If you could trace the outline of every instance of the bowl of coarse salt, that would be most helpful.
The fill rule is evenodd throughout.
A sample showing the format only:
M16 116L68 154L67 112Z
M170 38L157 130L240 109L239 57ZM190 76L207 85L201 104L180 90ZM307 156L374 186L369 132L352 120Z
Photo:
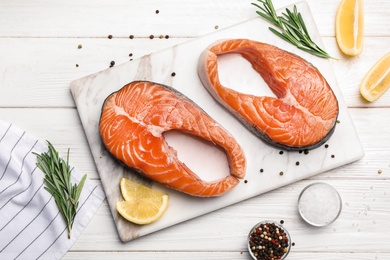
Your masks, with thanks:
M332 186L326 183L320 182L316 182L305 187L300 194L298 200L298 210L300 215L305 221L311 225L318 227L326 226L334 222L339 216L341 212L342 206L342 201L340 196L336 189Z

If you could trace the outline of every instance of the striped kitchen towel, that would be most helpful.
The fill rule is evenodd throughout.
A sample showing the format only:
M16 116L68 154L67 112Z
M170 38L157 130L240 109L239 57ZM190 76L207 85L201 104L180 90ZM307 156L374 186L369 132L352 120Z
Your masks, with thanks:
M71 238L68 239L65 221L60 213L53 197L44 188L43 179L45 174L36 167L36 156L33 152L40 154L49 150L46 145L14 125L0 120L0 259L61 259L77 240L98 209L105 197L102 187L97 186L87 179L80 197L78 210L72 230ZM79 182L83 174L78 173L74 168L72 174L72 183Z

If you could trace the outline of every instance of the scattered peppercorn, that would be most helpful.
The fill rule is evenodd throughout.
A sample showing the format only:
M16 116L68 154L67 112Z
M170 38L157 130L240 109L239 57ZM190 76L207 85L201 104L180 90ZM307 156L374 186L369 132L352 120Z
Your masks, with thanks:
M110 63L110 67L113 67L115 65L115 61L111 61Z
M304 154L307 154L305 155L309 154L309 150L304 150Z
M301 150L299 151L300 155L303 151Z
M159 14L159 10L156 10L155 13L158 14Z
M245 180L244 179L244 183L247 183L249 181Z
M132 39L134 38L134 35L130 35L129 38Z
M79 67L79 64L76 64L76 67Z
M282 171L278 174L281 176L285 175L284 174L284 172Z
M279 153L281 156L284 152L283 151L279 151Z
M325 144L325 148L328 148L330 146L327 144Z
M169 35L165 35L165 38L168 39L169 37Z
M284 224L284 220L280 220L280 224Z
M260 169L261 174L263 172L265 171L262 169Z
M340 120L335 121L338 123L340 123Z
M297 166L301 164L300 163L298 160L296 163Z
M173 72L171 74L172 77L176 76L176 74L177 73Z
M292 246L295 246L295 242L292 242Z
M131 53L130 52L129 57L132 57L134 55Z
M111 39L114 37L112 35L108 35L108 38Z
M220 27L217 25L216 24L214 28L217 29Z
M335 154L334 156L332 153L331 158L335 158Z
M152 39L154 38L154 35L150 35L149 38Z
M378 171L378 174L381 174L382 172L382 170L380 168Z
M160 35L159 38L162 39L165 37L162 35Z
M289 239L284 229L274 223L263 223L253 229L250 235L249 240L249 245L252 254L256 259L260 260L273 260L280 259L288 252L289 244Z
M82 45L80 43L78 46L78 49L81 49L82 47Z

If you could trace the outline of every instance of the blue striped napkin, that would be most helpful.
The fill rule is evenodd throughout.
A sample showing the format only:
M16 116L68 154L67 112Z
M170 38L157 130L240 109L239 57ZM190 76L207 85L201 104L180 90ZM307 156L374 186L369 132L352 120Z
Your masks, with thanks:
M45 174L36 167L36 156L33 152L40 154L48 150L47 146L21 129L9 123L0 120L0 259L61 259L71 246L75 243L98 209L105 197L102 187L97 186L87 179L80 197L78 210L72 230L71 237L68 240L66 225L53 197L44 189L43 180ZM72 183L79 182L83 174L78 174L74 168L72 174Z

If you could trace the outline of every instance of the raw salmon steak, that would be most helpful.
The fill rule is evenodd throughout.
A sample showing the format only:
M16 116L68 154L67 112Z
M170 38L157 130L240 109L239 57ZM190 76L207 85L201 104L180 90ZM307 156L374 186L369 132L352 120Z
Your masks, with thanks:
M100 134L105 147L114 157L127 166L140 172L149 178L172 188L194 196L206 197L219 196L230 190L238 184L240 179L244 177L246 169L246 161L244 153L241 147L230 133L222 127L197 105L182 94L170 87L147 81L134 81L108 96L103 105L99 126ZM175 130L184 132L203 139L222 148L226 155L230 171L225 178L215 181L208 182L201 179L179 159L176 150L168 145L164 138L163 133L170 130Z
M338 101L330 86L317 68L305 60L298 56L271 45L246 39L230 39L217 42L208 47L200 56L198 66L198 74L203 84L213 97L235 116L255 134L272 145L289 150L299 150L316 148L328 140L334 131L339 111ZM223 86L219 79L217 57L227 53L237 53L250 62L254 70L258 72L276 96L274 97L245 94Z

